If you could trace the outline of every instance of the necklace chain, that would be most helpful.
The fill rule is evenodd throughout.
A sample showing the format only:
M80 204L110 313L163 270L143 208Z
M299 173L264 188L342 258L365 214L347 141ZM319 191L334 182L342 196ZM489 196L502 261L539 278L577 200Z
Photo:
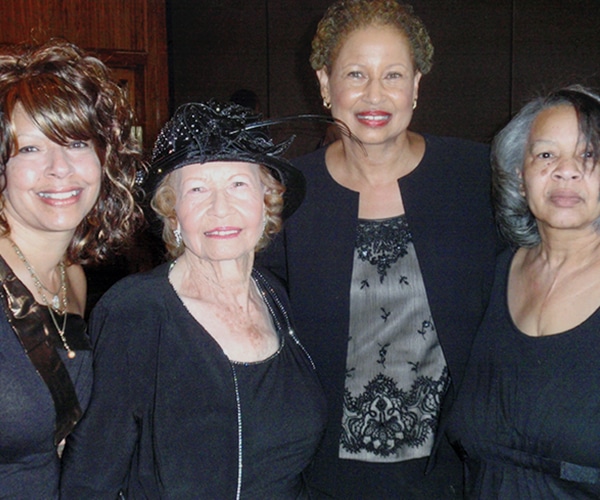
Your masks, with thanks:
M67 286L64 260L61 260L58 266L60 278L60 285L59 290L55 293L51 292L41 281L33 268L15 242L10 237L9 240L15 252L19 258L25 265L44 304L48 310L52 321L57 330L69 358L73 359L76 354L69 346L67 342L65 333L66 329L68 300L67 295ZM63 315L62 326L60 326L54 313ZM44 291L45 290L53 296L50 304ZM62 295L62 301L59 296ZM62 310L60 308L62 302Z

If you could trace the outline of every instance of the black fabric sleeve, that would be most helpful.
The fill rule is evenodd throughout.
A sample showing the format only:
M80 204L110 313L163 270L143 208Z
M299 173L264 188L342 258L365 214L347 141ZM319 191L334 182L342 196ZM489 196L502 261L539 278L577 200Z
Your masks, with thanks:
M138 442L139 414L136 410L137 400L133 386L137 377L130 376L136 368L136 359L131 359L128 346L131 334L142 327L133 315L124 316L99 304L92 313L90 320L90 330L94 351L94 381L90 404L85 415L68 439L63 457L61 484L61 499L77 499L116 498L120 490L125 489L128 473Z

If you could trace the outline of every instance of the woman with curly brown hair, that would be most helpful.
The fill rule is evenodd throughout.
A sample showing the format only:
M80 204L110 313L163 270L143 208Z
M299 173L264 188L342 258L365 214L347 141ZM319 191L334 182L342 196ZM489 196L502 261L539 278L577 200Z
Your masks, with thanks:
M461 465L443 436L445 417L460 383L475 330L484 312L493 273L497 242L490 201L490 172L487 146L468 141L417 133L409 129L420 92L421 79L432 67L433 47L425 27L410 6L394 0L339 0L329 8L317 28L310 60L318 80L324 107L331 110L332 116L347 127L339 140L294 162L307 177L307 199L286 225L284 235L262 260L286 282L299 335L313 357L328 397L330 421L309 478L316 496L347 499L382 498L416 499L461 498Z
M0 496L11 498L58 498L59 445L80 418L88 403L92 380L91 353L83 317L86 301L86 280L81 264L100 262L113 249L124 245L143 217L134 199L136 176L142 165L140 151L131 139L132 111L121 89L111 80L104 64L65 41L53 40L42 45L5 47L0 50L0 302L2 309L0 316L0 394Z

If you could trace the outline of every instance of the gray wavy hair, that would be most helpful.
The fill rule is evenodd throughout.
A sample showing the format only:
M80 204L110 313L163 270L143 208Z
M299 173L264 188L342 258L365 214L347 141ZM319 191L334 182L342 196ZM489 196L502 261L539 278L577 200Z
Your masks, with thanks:
M540 236L536 220L530 209L522 188L522 176L524 163L531 127L536 117L546 109L562 105L571 105L576 111L581 135L586 140L586 145L593 153L593 169L600 159L600 96L591 90L580 85L573 85L554 92L544 97L539 97L526 104L501 132L497 134L492 143L492 187L496 218L499 229L509 242L517 246L530 247L540 244ZM596 223L600 226L600 221Z

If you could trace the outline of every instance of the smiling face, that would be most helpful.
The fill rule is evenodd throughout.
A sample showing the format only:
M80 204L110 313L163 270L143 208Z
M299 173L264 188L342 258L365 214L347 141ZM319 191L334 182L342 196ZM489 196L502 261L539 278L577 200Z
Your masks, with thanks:
M90 141L72 140L65 145L57 144L44 135L18 104L14 110L12 122L16 139L15 151L8 161L6 167L6 186L3 192L4 202L4 212L12 232L21 228L30 231L69 232L72 234L97 201L101 184L101 164L93 146Z
M600 169L597 165L593 168L594 158L581 135L575 110L570 105L561 105L541 111L533 123L527 145L523 172L524 190L530 209L537 220L540 233L547 229L581 229L595 231L594 223L600 216Z
M197 257L213 261L234 260L245 258L253 254L263 230L265 188L260 179L259 166L251 163L231 162L211 162L204 164L192 164L175 171L173 180L176 196L175 208L177 221L186 249Z
M350 33L341 46L329 72L324 68L317 72L323 98L331 104L331 111L333 116L343 121L364 144L377 144L393 141L406 132L412 117L414 103L418 96L418 86L421 74L415 70L408 40L401 32L391 26L373 25Z

